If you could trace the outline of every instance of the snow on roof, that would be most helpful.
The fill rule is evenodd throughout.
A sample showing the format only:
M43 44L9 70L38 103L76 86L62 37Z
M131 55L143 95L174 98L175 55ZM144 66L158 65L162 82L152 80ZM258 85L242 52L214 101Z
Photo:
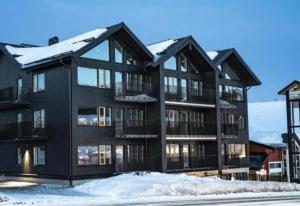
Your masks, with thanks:
M207 52L206 52L210 59L213 60L214 60L219 53L216 51L209 51Z
M8 45L5 46L9 53L17 57L14 58L23 66L38 61L52 57L58 56L64 54L75 52L82 48L88 44L90 39L91 40L97 38L107 31L107 29L98 29L91 31L60 42L59 43L48 46L40 47L27 47L25 48L15 47Z
M286 123L286 101L273 101L271 102L257 102L248 104L249 126L249 139L253 141L269 145L282 144L282 139L281 134L287 132Z
M153 54L156 60L160 57L160 53L164 51L173 44L177 42L177 40L170 39L168 40L157 43L151 44L147 46L148 50Z

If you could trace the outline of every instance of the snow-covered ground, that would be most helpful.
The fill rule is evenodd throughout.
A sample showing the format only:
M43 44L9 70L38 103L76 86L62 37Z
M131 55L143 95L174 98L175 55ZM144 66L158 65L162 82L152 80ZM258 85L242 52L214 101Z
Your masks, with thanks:
M249 126L249 138L254 141L267 144L277 144L282 142L281 134L287 132L286 109L286 101L271 101L269 102L256 102L248 104Z
M87 183L71 188L54 185L43 185L28 189L20 190L1 190L0 196L3 201L0 205L11 205L15 204L30 205L59 205L68 204L72 205L89 204L95 204L129 202L154 201L186 199L203 198L219 198L231 196L239 197L243 196L248 197L252 195L261 195L267 192L271 196L296 193L300 195L300 185L294 184L271 182L234 181L228 181L220 179L216 177L203 177L189 176L182 174L178 175L155 173L140 175L133 174L125 174L105 179L88 181Z

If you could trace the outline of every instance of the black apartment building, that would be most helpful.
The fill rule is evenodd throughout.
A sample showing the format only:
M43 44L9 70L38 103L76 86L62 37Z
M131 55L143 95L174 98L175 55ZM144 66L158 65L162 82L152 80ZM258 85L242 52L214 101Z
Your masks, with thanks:
M104 29L97 29L63 41L56 37L50 38L48 46L40 46L21 44L0 43L0 174L16 177L31 177L71 180L111 176L120 173L134 171L185 172L196 172L201 175L210 174L220 174L241 175L249 172L249 155L247 107L247 91L250 87L261 84L259 80L239 55L235 49L220 50L206 53L192 36L160 42L145 46L123 22Z

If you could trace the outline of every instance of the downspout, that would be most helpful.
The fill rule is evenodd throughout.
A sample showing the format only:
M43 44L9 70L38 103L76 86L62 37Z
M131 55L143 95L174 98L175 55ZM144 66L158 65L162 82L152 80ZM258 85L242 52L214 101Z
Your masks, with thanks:
M73 185L72 179L73 169L72 171L73 163L72 165L73 159L73 152L72 154L73 147L72 136L73 138L72 131L73 131L72 128L72 66L70 66L64 63L61 57L60 60L60 61L68 70L69 75L67 76L69 77L68 81L69 89L69 98L68 96L69 102L69 131L70 135L69 148L70 146L69 154L70 158L69 163L69 178L68 176L69 182L69 186L72 187Z

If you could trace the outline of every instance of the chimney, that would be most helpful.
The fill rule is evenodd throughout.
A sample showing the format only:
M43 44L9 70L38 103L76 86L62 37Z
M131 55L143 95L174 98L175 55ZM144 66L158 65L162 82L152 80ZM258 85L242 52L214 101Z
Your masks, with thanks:
M55 44L59 42L59 38L57 36L53 36L55 37L50 38L48 42L48 44L49 46Z

